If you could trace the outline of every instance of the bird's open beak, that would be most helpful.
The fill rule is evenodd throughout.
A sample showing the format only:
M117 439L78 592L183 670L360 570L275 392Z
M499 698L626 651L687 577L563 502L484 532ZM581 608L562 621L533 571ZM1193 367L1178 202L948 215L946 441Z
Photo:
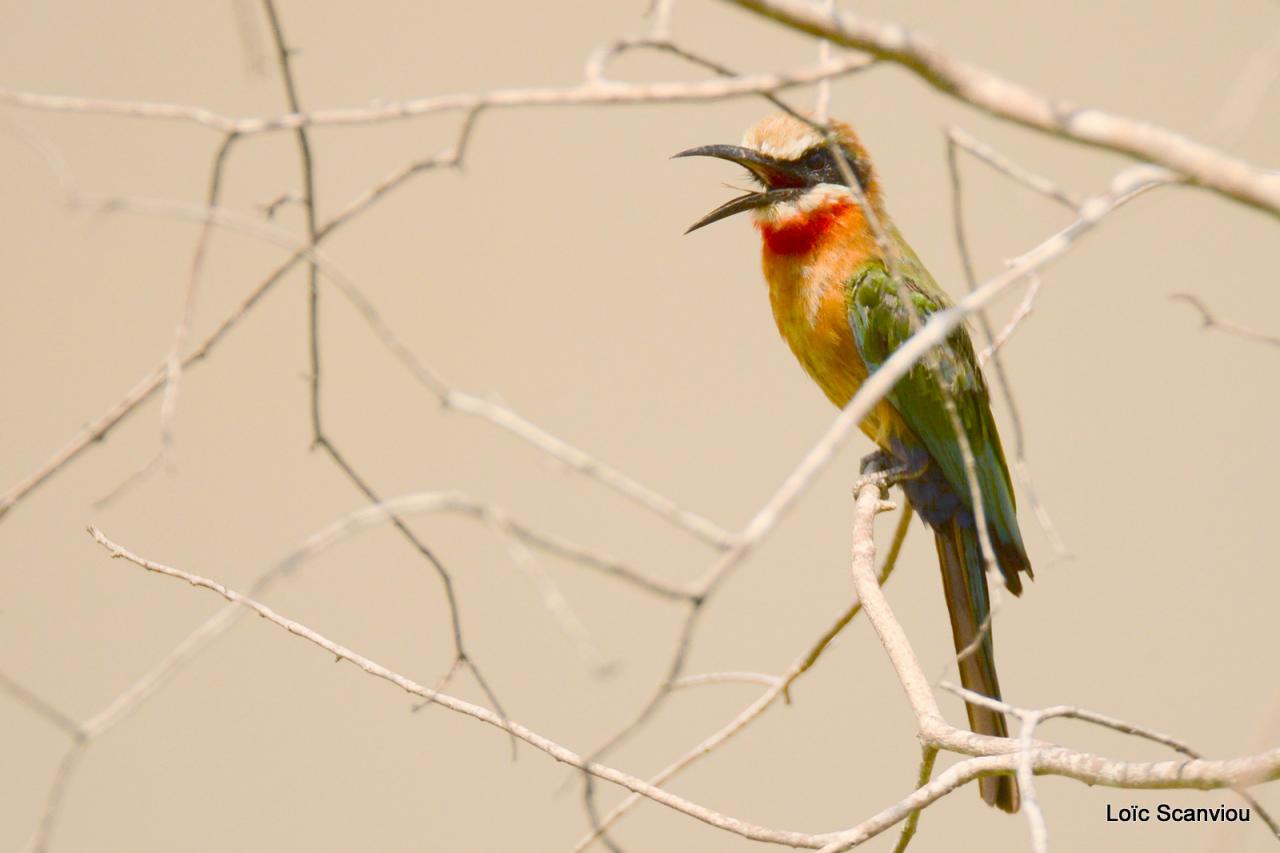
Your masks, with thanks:
M792 200L802 195L808 182L807 177L796 165L770 157L752 149L730 145L719 144L696 147L677 153L672 157L708 156L731 161L748 169L768 189L758 192L751 192L731 200L712 211L689 227L685 233L689 233L714 222L740 212L767 206L778 202Z

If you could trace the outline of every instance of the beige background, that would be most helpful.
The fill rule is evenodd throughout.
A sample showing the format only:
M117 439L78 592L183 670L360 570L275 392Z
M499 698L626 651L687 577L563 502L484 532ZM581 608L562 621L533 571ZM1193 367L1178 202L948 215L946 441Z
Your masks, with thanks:
M1249 752L1278 741L1275 397L1280 351L1200 329L1194 312L1167 295L1191 290L1240 323L1280 332L1276 221L1193 190L1166 190L1123 211L1048 273L1036 311L1007 349L1040 491L1076 558L1056 563L1030 512L1022 517L1039 578L999 619L998 652L1007 697L1025 705L1077 702L1178 734L1215 757ZM776 338L758 271L756 239L742 219L682 238L684 226L726 197L727 165L666 159L688 145L734 141L766 106L745 100L707 105L515 110L483 116L466 173L421 177L326 245L419 356L462 389L495 394L533 420L728 527L743 524L834 416ZM513 764L500 733L439 709L411 715L408 697L255 619L239 626L89 752L70 788L54 851L567 850L586 825L563 768L528 747ZM242 587L309 533L362 503L352 486L308 444L303 278L294 274L182 388L175 473L153 477L104 510L90 506L155 451L159 420L154 402L0 522L0 667L77 719L95 714L219 605L212 596L107 559L82 531L91 521L132 550ZM155 364L169 345L197 229L192 224L68 211L44 162L13 128L59 151L80 190L199 201L216 134L188 125L3 109L1 130L0 489L23 477ZM697 577L710 557L694 540L486 424L441 413L330 289L323 304L325 410L333 437L384 494L456 488L677 581ZM862 3L859 10L919 25L965 56L1040 88L1203 135L1243 65L1280 27L1274 2L987 3ZM315 107L502 86L575 83L593 46L643 27L641 0L624 3L281 3L305 103ZM413 521L455 573L470 647L514 718L574 748L588 749L626 720L661 676L680 610L572 565L543 561L620 673L608 681L592 677L492 534L463 518ZM906 793L916 768L910 717L868 626L858 623L793 693L730 746L671 784L680 794L762 824L817 832L848 826ZM236 116L283 110L273 63L256 72L231 3L4 3L0 82L17 89L198 104ZM849 486L867 444L859 436L709 607L689 669L780 671L848 601ZM991 122L888 67L837 84L833 111L855 122L880 165L894 216L941 281L959 289L940 127L956 122L1080 193L1096 191L1123 161ZM270 595L271 605L390 666L430 683L451 659L438 582L391 529L377 529L328 553ZM1039 783L1056 850L1272 850L1266 830L1105 824L1106 804L1218 805L1224 794L1118 792L1050 778ZM447 144L454 117L318 132L314 137L322 218L396 166ZM0 850L19 849L34 827L65 736L0 694ZM966 162L973 241L984 276L1064 223L1062 210ZM683 0L674 19L680 40L740 68L778 69L812 62L814 45L721 4ZM683 692L613 763L646 776L737 712L757 688L725 685ZM931 546L917 526L889 594L931 673L952 654ZM929 810L913 851L1027 849L1026 823L985 808L966 790ZM245 141L230 163L226 204L248 211L298 184L293 137L280 134ZM278 250L236 235L215 239L196 334L211 327L281 257ZM629 850L742 850L756 846L647 803L618 828ZM1276 164L1280 97L1272 93L1232 151ZM1122 757L1163 758L1162 750L1061 722L1045 734ZM670 59L633 56L613 71L632 79L698 76ZM243 4L255 45L268 43L256 4ZM279 222L301 230L296 208ZM465 679L453 691L480 700Z

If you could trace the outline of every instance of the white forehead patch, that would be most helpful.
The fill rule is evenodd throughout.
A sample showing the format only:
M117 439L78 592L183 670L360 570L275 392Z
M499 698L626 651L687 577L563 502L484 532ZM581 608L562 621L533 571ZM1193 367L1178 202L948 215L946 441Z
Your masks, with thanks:
M789 160L798 158L808 149L822 143L822 137L810 127L790 117L774 116L764 120L747 131L743 138L742 145L778 159Z
M798 158L821 141L815 136L803 136L761 140L754 146L744 140L744 147L752 147L764 154L782 160L793 160Z

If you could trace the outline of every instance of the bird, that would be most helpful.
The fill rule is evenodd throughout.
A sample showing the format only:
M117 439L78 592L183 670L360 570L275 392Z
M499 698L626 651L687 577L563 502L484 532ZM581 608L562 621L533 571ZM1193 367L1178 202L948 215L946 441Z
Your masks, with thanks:
M748 129L740 145L703 145L673 155L720 158L743 166L756 187L716 208L693 224L686 233L748 210L762 239L762 265L776 326L798 361L831 402L842 409L865 380L932 315L953 305L895 226L886 209L879 177L870 156L850 124L833 120L824 127L797 113L768 116ZM989 399L989 393L967 329L962 324L912 368L861 422L860 428L895 467L909 504L933 532L963 687L993 699L1001 700L989 623L990 599L982 548L961 435L967 440L990 546L1006 588L1015 596L1022 592L1021 574L1033 575L1018 525L1014 490ZM980 778L982 800L1008 813L1019 810L1019 790L1012 775ZM1009 737L1004 714L966 702L970 729L982 735Z

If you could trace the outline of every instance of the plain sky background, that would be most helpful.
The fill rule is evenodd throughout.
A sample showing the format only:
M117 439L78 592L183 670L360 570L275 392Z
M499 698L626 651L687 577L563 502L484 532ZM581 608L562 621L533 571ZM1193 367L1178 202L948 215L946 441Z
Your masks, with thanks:
M1280 350L1209 331L1170 293L1195 292L1227 319L1280 332L1276 220L1193 189L1165 189L1125 208L1048 272L1035 311L1005 350L1039 493L1074 556L1058 561L1023 500L1022 520L1038 579L999 615L996 646L1006 697L1026 706L1074 702L1176 734L1215 758L1253 752L1279 740L1275 426ZM530 419L726 526L739 527L776 488L835 415L777 338L759 275L757 239L741 218L683 238L685 226L726 198L738 176L725 164L667 159L690 145L735 141L768 105L739 100L714 104L508 110L481 117L465 172L421 176L325 245L416 354L458 388L497 396ZM501 733L438 708L411 714L412 699L260 621L247 619L90 750L70 786L53 851L568 850L586 825L565 769L528 747L513 764ZM78 720L98 712L220 605L214 597L110 559L82 531L90 521L131 550L243 588L307 535L363 502L328 459L308 449L304 276L295 272L181 386L173 472L154 476L103 509L92 505L155 452L160 414L154 401L0 521L0 668ZM156 364L170 345L198 227L189 223L69 210L31 137L60 154L80 191L201 201L216 133L188 124L34 112L0 109L0 490L24 477ZM1049 92L1160 123L1277 166L1280 93L1269 94L1244 134L1215 138L1211 124L1242 70L1280 31L1275 2L983 3L864 2L849 7L919 26L962 56ZM713 555L694 539L483 422L442 412L326 284L322 304L325 413L333 439L383 494L456 489L677 582L698 577ZM582 662L494 533L466 518L416 518L412 523L453 571L470 648L513 718L575 749L588 750L629 718L662 676L682 610L572 564L541 560L617 672L601 680ZM497 87L573 84L596 45L644 29L643 3L321 3L281 2L304 105L315 108ZM757 823L812 832L847 827L906 794L918 752L904 699L867 625L855 624L782 705L670 786L684 796ZM0 85L22 90L196 104L239 117L283 112L283 96L257 3L3 3ZM855 123L879 165L891 212L937 278L954 293L964 288L953 238L942 128L954 122L1081 195L1099 191L1124 160L999 124L888 66L836 83L832 113ZM781 671L848 602L849 488L868 443L857 435L779 528L708 605L688 671ZM323 555L267 596L279 611L428 684L452 657L438 580L391 528L377 528ZM1224 793L1114 791L1051 778L1038 783L1056 850L1269 850L1266 827L1108 826L1106 805L1232 803ZM392 169L449 144L457 116L316 131L313 137L322 220ZM19 849L35 825L66 737L8 696L0 695L0 849ZM981 277L1069 221L1064 210L965 160L968 224ZM673 23L679 41L739 69L781 70L813 62L815 44L719 2L680 0ZM737 685L683 691L611 763L646 777L732 717L760 688ZM888 594L931 674L953 654L930 539L917 524ZM1027 823L986 808L966 789L927 811L913 851L1027 850ZM294 137L279 133L243 141L228 166L225 204L248 213L299 185ZM213 243L194 334L206 332L283 257L277 248L223 233ZM762 848L647 803L617 828L626 849L724 851ZM1167 757L1156 747L1062 721L1042 733L1071 745L1139 760ZM673 58L633 55L613 67L625 79L698 78ZM276 222L302 234L301 211L286 205ZM995 305L998 324L1018 306L1021 288ZM450 689L480 702L476 685L463 677ZM866 849L890 850L893 832Z

